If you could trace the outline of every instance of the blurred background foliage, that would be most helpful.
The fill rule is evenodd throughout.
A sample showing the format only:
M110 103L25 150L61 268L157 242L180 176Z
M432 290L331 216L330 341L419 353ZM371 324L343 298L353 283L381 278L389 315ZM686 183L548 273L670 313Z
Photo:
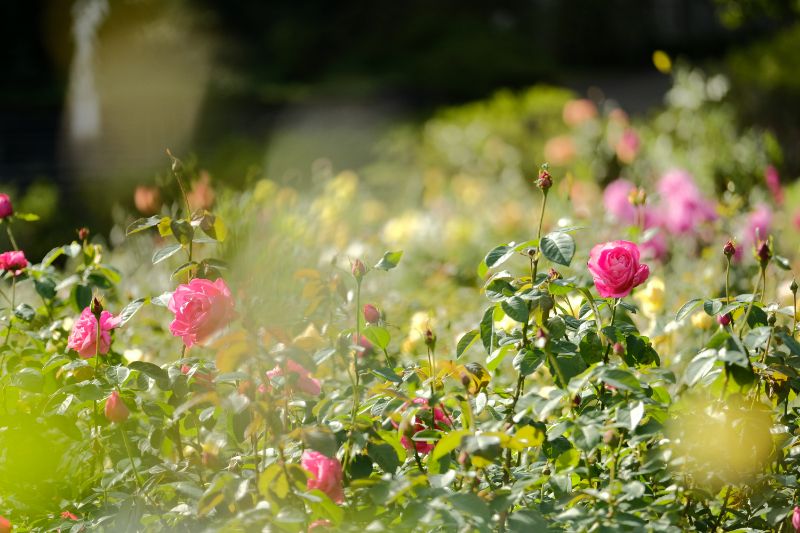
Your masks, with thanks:
M264 177L306 192L321 166L356 170L375 195L398 206L418 207L436 169L512 179L528 176L542 160L547 142L568 132L560 114L564 103L574 96L587 97L606 110L619 107L641 123L641 142L658 148L648 160L660 171L677 150L685 152L676 162L700 169L700 179L723 191L729 180L745 190L762 177L764 157L754 155L761 147L786 181L800 173L797 83L798 2L782 0L567 1L437 2L378 3L355 0L340 2L225 2L218 0L82 0L70 1L6 2L0 9L3 75L0 79L0 183L44 219L26 231L40 246L29 251L34 258L85 225L104 235L111 229L110 204L133 210L134 186L162 182L166 147L181 155L196 154L197 171L238 189ZM562 167L577 178L607 183L622 172L612 149L597 144L598 132L584 132L574 140L578 156ZM688 67L675 73L673 61L704 67L711 91L688 103L671 86L673 73L682 87L707 83ZM724 151L726 158L695 153L690 146ZM479 161L464 160L480 146ZM664 134L677 143L666 147ZM545 83L551 88L527 89Z

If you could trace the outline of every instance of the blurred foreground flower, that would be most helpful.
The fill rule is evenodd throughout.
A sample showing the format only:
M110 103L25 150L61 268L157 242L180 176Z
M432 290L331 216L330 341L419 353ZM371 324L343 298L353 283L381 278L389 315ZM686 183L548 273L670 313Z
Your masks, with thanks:
M312 475L307 482L307 486L309 490L318 489L325 493L336 503L342 503L344 499L344 494L342 486L343 476L341 463L335 458L330 458L316 451L310 450L304 450L301 460L302 467Z

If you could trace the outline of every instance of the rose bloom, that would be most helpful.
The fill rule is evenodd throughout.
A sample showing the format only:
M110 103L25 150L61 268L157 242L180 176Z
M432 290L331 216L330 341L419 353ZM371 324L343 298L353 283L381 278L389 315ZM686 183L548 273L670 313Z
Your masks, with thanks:
M777 205L782 205L784 200L784 194L781 187L779 174L776 168L772 165L768 165L765 170L765 181L773 197L773 199Z
M13 272L14 276L19 276L29 264L25 256L23 251L9 251L0 254L0 269L9 272Z
M307 488L310 490L318 489L325 493L336 503L342 503L344 499L344 495L342 486L343 476L341 463L335 458L330 458L316 451L310 450L304 450L301 460L302 468L309 472L311 475L307 482Z
M616 144L615 149L618 159L624 163L631 163L635 158L638 152L640 145L640 139L635 130L628 128L623 133L620 139Z
M766 239L770 232L773 219L773 214L771 209L766 204L759 204L747 217L744 233L741 237L741 242L746 246L753 245L759 239Z
M437 407L433 408L433 421L431 418L430 410L427 399L419 397L412 401L421 407L410 423L413 424L412 435L427 429L432 429L445 430L452 426L452 422L441 408ZM415 441L404 435L401 439L402 445L407 449L411 449L415 447L418 453L426 454L434 449L436 443L423 441ZM398 423L393 423L395 427L399 427ZM422 415L419 411L425 411ZM433 428L430 427L432 421Z
M570 126L576 126L597 117L598 113L596 105L590 99L578 99L567 102L564 106L562 116L565 123Z
M13 215L13 206L11 202L10 197L6 194L0 192L0 219L4 219L12 215Z
M213 206L215 199L215 192L210 183L211 178L207 171L203 170L200 173L200 178L192 184L192 188L187 195L187 199L190 209L194 211L201 209L209 209Z
M572 138L567 135L561 135L552 138L547 141L544 148L545 159L555 165L566 165L574 159L575 155L575 147Z
M692 232L702 223L716 220L717 216L713 203L703 197L692 176L687 172L680 170L672 170L662 176L657 185L657 189L661 196L663 204L661 212L662 225L671 233L677 235L682 235Z
M188 283L179 285L173 294L168 304L168 309L176 316L170 325L170 330L173 336L181 337L186 347L190 348L195 344L203 341L232 321L236 315L234 304L230 291L223 279L220 278L213 282L207 279L195 278Z
M795 506L795 507L792 514L792 521L791 519L792 525L796 532L800 532L800 507Z
M596 245L591 249L588 268L593 277L595 285L601 297L621 298L627 296L633 288L644 282L649 276L649 265L639 263L640 253L637 244L627 241L619 240Z
M145 186L137 186L134 193L134 203L137 210L144 215L153 215L159 212L162 204L160 192L159 188L154 186Z
M309 371L305 369L302 365L290 359L287 359L285 365L289 377L286 378L286 383L291 387L312 396L318 396L321 392L321 388L320 381L312 377ZM274 369L266 372L267 377L271 380L274 378L284 375L284 369L281 365L277 365ZM291 379L296 376L295 380Z
M89 358L94 357L97 351L100 354L107 354L110 348L111 342L111 330L115 328L119 325L120 319L107 311L102 311L100 318L100 341L99 350L96 349L97 337L97 320L91 311L91 307L86 307L75 322L68 339L68 348L77 351L82 358Z
M76 515L66 510L61 513L61 518L75 521L79 519Z
M104 413L107 419L112 422L118 423L123 422L128 419L130 412L120 397L118 392L115 390L110 395L105 404Z

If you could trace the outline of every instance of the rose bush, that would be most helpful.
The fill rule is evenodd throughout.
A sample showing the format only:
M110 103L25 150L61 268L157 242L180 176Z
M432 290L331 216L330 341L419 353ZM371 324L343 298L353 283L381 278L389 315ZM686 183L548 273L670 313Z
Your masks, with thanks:
M425 131L424 211L399 211L359 185L359 176L320 165L308 195L263 178L242 194L215 188L209 175L173 157L170 190L150 191L146 209L147 216L112 231L113 253L87 231L28 265L17 261L2 274L0 369L0 530L285 531L651 531L797 530L799 344L797 340L797 291L791 211L798 190L787 186L778 205L774 176L751 192L730 187L717 198L708 193L710 170L728 164L703 145L695 167L677 149L665 157L654 124L637 124L615 111L546 91L524 102L528 113L570 143L560 162L599 179L572 179L554 166L524 171L515 143L526 144L509 96L475 111L484 129L454 113L436 118ZM15 212L10 199L2 223L15 250L14 228L36 217ZM677 102L660 116L665 125L682 109ZM736 139L739 152L751 148L752 132ZM701 77L704 98L715 87Z

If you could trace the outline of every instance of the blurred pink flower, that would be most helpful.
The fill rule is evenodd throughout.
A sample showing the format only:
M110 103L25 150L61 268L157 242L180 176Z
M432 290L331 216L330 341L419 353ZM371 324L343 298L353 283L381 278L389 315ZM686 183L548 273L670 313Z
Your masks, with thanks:
M342 503L344 499L344 494L342 486L343 475L341 463L335 458L328 457L321 453L311 450L304 450L301 460L302 468L310 473L311 477L307 482L307 488L310 490L318 489L327 494L335 503Z
M296 376L296 380L294 384L298 390L315 397L321 393L321 388L320 381L312 377L309 371L298 363L288 358L285 364L287 372L290 376L287 380L287 384L291 383L291 376ZM284 368L278 365L273 369L266 372L267 377L271 379L284 375Z
M567 164L575 158L575 147L572 138L567 135L561 135L552 138L547 141L544 147L544 151L545 159L554 165L563 165Z
M629 200L630 193L636 186L628 180L618 179L609 184L604 191L603 198L606 211L619 221L631 224L635 222L635 209Z
M590 99L577 99L567 102L564 106L562 116L565 123L570 126L576 126L597 117L598 113L596 105Z
M616 154L619 160L628 164L634 160L639 150L641 142L639 136L633 128L627 128L622 135L615 147Z
M752 246L759 239L766 239L770 232L773 218L772 210L765 204L760 204L748 215L745 226L744 233L741 237L741 242L747 246Z
M657 185L657 189L660 194L662 202L661 209L661 220L664 228L674 235L683 235L693 232L700 224L716 220L717 214L713 203L705 199L690 174L682 170L671 170L663 175Z
M777 205L782 205L784 200L784 195L781 187L779 174L776 168L772 165L768 165L765 170L765 180L774 200Z

